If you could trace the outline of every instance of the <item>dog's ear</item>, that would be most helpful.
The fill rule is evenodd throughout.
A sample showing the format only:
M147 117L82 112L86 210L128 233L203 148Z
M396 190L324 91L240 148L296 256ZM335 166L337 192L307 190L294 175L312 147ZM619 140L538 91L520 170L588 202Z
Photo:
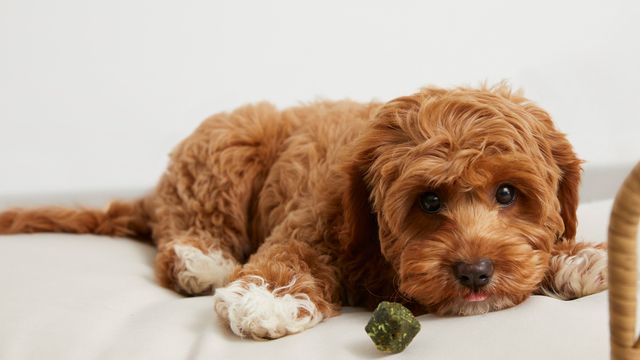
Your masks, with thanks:
M382 161L390 156L385 151L397 144L407 140L398 123L399 119L406 118L410 111L417 112L420 103L416 96L399 97L387 103L372 113L372 122L354 143L353 156L343 169L343 173L347 175L345 191L342 196L342 201L344 217L344 227L342 231L341 244L344 250L367 248L371 250L376 249L379 253L379 225L377 216L371 203L373 190L367 180L375 163Z
M564 135L555 130L550 136L551 149L553 158L557 165L561 171L561 176L557 191L559 201L561 208L561 215L565 228L564 233L559 237L571 241L576 237L577 217L576 212L579 200L579 190L581 174L581 165L582 161L578 158L569 142Z
M428 89L416 95L400 97L385 104L371 113L372 121L365 130L355 142L353 152L354 156L344 169L347 179L346 191L343 193L342 202L345 222L341 239L341 244L344 250L365 248L380 252L380 224L371 202L374 189L370 188L372 184L366 179L370 177L375 178L371 173L373 167L381 168L392 159L389 153L393 148L408 141L406 134L401 128L400 122L415 118L422 102L428 96L434 96L445 91L438 89ZM381 171L377 171L378 180Z
M560 205L560 213L564 226L564 232L559 235L558 241L567 240L571 241L576 237L577 217L576 212L579 200L579 190L581 174L582 169L581 165L583 161L578 158L566 136L555 128L550 116L547 112L532 104L525 105L529 112L535 116L546 127L545 136L546 140L550 146L551 157L551 161L555 163L560 170L560 177L557 191L557 195Z

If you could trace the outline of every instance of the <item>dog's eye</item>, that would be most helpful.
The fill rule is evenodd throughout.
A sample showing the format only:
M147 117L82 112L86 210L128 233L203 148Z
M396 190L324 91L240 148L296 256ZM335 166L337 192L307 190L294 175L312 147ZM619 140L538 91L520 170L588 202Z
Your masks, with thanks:
M432 192L428 192L421 195L419 201L420 206L422 210L428 213L434 213L438 212L441 208L442 204L441 203L440 197L436 194Z
M516 191L514 187L508 184L501 184L497 189L495 196L497 202L501 205L506 206L511 204L514 200L516 195Z

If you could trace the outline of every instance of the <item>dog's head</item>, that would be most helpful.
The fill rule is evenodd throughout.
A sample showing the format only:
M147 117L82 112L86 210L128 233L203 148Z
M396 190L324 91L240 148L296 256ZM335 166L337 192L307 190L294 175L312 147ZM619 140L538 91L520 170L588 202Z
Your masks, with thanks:
M503 85L488 89L459 88L451 90L428 88L412 96L398 98L381 107L371 125L360 138L353 160L348 169L349 185L343 199L348 236L346 246L351 252L369 247L364 245L379 242L380 252L397 273L399 292L438 314L476 314L508 307L520 303L536 290L545 275L554 243L575 237L577 196L581 162L564 136L555 129L547 113Z

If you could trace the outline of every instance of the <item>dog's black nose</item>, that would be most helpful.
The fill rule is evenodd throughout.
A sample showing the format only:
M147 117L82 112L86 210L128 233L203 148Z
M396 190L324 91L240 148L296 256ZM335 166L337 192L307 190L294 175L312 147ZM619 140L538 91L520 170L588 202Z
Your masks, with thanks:
M473 290L476 291L490 282L494 270L492 261L488 259L482 259L472 264L461 262L455 263L453 266L453 271L454 275L460 284Z

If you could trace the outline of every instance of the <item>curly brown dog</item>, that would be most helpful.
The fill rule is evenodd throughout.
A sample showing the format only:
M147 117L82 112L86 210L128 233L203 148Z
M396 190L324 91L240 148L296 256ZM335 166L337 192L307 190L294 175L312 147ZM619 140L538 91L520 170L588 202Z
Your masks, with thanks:
M430 312L442 315L478 314L514 306L536 292L568 300L606 289L606 248L602 245L575 243L580 162L564 135L556 130L548 114L503 84L490 88L427 89L383 104L323 101L279 111L266 102L211 116L173 151L167 171L152 194L133 202L113 202L105 211L55 208L6 211L0 215L0 234L49 231L102 234L152 239L157 246L156 273L161 284L187 295L214 294L215 310L237 335L259 338L275 338L304 330L338 313L341 305L373 307L382 300L401 301L417 313Z

